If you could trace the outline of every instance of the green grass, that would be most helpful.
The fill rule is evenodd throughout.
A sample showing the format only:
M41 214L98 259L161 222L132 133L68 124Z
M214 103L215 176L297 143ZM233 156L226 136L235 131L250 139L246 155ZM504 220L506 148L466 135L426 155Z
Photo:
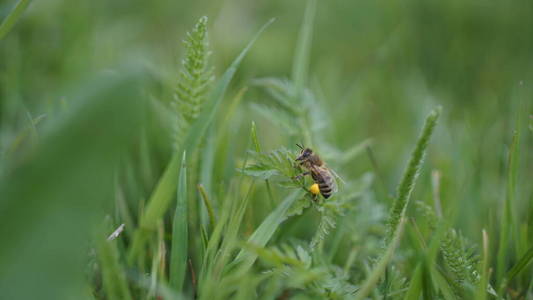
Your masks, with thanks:
M21 1L0 4L0 299L429 299L533 299L533 188L530 171L533 167L532 105L533 7L526 0L495 2L481 7L474 3L408 1L400 3L322 1L220 2L111 2ZM334 172L339 189L329 200L309 193L312 178L295 179L303 171L294 161L299 151L296 142L313 148ZM107 237L122 224L124 230L112 239Z

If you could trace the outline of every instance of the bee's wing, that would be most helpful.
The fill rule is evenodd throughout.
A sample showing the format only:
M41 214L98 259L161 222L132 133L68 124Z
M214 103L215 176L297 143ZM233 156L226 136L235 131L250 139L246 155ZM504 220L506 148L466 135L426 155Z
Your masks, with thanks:
M341 176L337 174L334 170L330 169L329 169L332 174L333 174L335 178L339 180L344 186L346 183L342 178Z
M332 188L333 192L337 192L338 190L337 177L343 184L345 183L343 179L338 176L333 170L328 167L324 166L319 166L321 167L317 167L325 173L329 174L329 175L332 180Z

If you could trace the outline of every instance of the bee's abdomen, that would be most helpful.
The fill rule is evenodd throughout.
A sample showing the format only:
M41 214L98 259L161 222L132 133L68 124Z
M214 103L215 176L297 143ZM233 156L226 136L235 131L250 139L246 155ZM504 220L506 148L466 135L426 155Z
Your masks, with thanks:
M316 176L319 178L315 178L316 182L319 186L320 193L321 193L323 197L327 199L331 196L334 190L335 186L335 184L331 176L324 176L326 174L322 174L323 176Z
M320 185L319 183L319 188L322 195L326 199L330 197L333 191L331 187L332 186L326 185L328 184L324 184Z

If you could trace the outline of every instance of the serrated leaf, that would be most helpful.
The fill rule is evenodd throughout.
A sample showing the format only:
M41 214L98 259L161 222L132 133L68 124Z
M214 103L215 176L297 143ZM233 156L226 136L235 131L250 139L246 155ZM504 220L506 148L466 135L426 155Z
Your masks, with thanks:
M293 204L287 212L287 217L290 217L296 215L300 215L304 212L302 211L310 206L311 206L311 200L307 197L302 197L297 201Z
M272 169L265 169L260 166L256 165L246 167L243 171L246 175L263 179L265 180L271 178L272 176L279 175L279 171ZM242 169L237 169L238 171Z

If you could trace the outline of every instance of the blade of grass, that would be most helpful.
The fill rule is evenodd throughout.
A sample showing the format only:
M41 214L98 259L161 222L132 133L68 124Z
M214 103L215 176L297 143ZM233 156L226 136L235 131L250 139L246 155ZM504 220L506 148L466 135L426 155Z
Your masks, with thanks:
M445 277L443 276L437 268L431 268L431 275L432 277L435 281L439 290L441 291L443 296L445 300L456 300L457 298Z
M512 230L514 220L513 216L514 212L514 203L516 184L518 166L519 146L519 131L515 131L513 135L511 145L509 150L506 195L503 206L503 209L500 226L500 235L497 259L497 271L496 278L499 286L501 285L506 268L506 264L508 256L509 244L509 236L510 232L517 232Z
M400 219L404 217L406 209L408 205L410 197L415 185L415 183L420 171L428 144L440 114L440 107L431 112L426 118L424 126L415 148L412 153L407 167L404 173L401 181L398 187L397 193L397 197L394 202L390 214L388 224L386 240L387 244L391 239L399 223Z
M301 29L299 35L295 53L292 74L292 80L294 84L292 92L292 103L300 103L303 96L308 74L308 70L313 30L313 25L316 8L316 0L308 0ZM301 111L298 120L300 131L303 137L303 143L309 147L313 147L312 136L309 127L309 121L307 118L307 114Z
M221 280L225 277L223 274L227 268L232 255L238 246L238 235L246 208L254 188L254 181L252 181L248 188L245 196L240 199L236 199L233 197L225 200L231 203L228 212L224 217L224 222L221 227L217 226L209 243L206 253L206 258L203 263L199 285L199 299L211 299L216 296L220 297L221 287L222 289ZM214 243L220 239L220 234L223 230L224 237L220 245ZM241 190L243 184L237 184L237 190Z
M504 289L508 286L506 285L511 281L527 267L533 260L533 248L532 246L520 259L511 269L507 274L502 283L501 291L502 290L506 290Z
M216 220L213 208L206 192L206 191L202 185L201 184L197 186L197 187L201 195L202 200L203 198L204 206L205 204L209 217L211 229L212 227L213 229L216 223Z
M199 216L201 223L201 225L205 227L210 226L211 230L214 226L214 214L210 206L208 195L213 195L212 190L212 180L214 169L216 146L215 142L216 138L214 126L211 126L208 130L204 146L201 154L200 169L200 182L197 186L204 203L205 209L199 208Z
M185 272L187 267L188 247L188 229L187 206L187 179L186 156L186 152L183 152L181 163L181 168L178 180L177 195L177 203L173 221L172 244L171 248L170 271L170 286L181 293L185 276Z
M247 242L256 246L263 247L265 246L281 223L285 220L287 211L298 198L301 197L301 191L295 191L288 196L287 196L283 202L277 206L275 210L266 217L265 219L249 238ZM242 249L238 254L233 263L242 262L245 269L251 267L257 258L257 254L251 252L244 249Z
M256 125L254 121L252 121L251 130L251 136L255 149L256 152L259 153L261 152L261 148L257 135L256 129ZM274 208L275 204L275 202L272 190L268 179L265 179L265 181L268 197L270 202L271 208Z
M138 253L144 245L148 232L154 229L158 220L162 218L164 214L167 210L176 188L180 159L179 153L188 152L190 157L200 142L210 124L213 120L219 105L222 100L226 90L237 69L244 57L261 34L274 20L273 18L264 25L260 29L232 63L221 77L212 91L202 112L198 118L192 125L184 141L181 151L176 151L151 196L142 219L139 230L137 230L132 246L128 255L128 262L132 264Z
M103 286L106 295L110 300L133 299L129 289L124 271L121 266L119 261L119 257L116 240L106 240L103 236L98 239L98 257L100 262L100 266L102 269L102 276Z
M316 9L316 0L309 0L307 4L301 29L297 43L292 72L292 79L295 85L296 95L297 97L301 96L307 79L311 45L312 39L314 17Z
M0 41L6 36L13 27L15 24L21 17L23 13L29 5L31 2L31 0L20 0L16 5L12 11L11 11L0 25Z
M409 287L406 294L404 298L404 300L418 300L422 291L422 265L420 262L415 269L414 274L409 284Z
M217 254L219 252L220 242L223 236L224 230L230 218L231 213L233 213L232 208L233 207L232 200L229 196L229 194L227 194L223 202L223 206L221 210L221 214L216 224L208 241L199 276L199 294L204 290L203 286L210 284L206 281L210 276L214 261Z
M221 216L215 227L207 245L199 276L199 290L200 298L211 299L211 294L219 292L218 285L220 281L221 273L226 266L231 254L238 245L237 240L238 232L251 194L256 181L252 181L245 196L241 200L240 197L233 197L232 193L225 193L227 198L223 201L224 205L221 211ZM237 181L236 185L233 185L230 189L236 191L241 191L245 177L241 171L241 175ZM242 168L246 167L248 156L248 152L246 152ZM251 138L250 138L245 148L249 149ZM224 238L221 243L222 235ZM216 282L216 284L211 283Z
M488 250L489 252L488 237L487 233L484 229L482 232L483 238L483 256L481 264L481 274L476 294L476 300L485 300L487 295L488 275L488 267L489 259L488 254L489 256Z
M155 248L150 250L156 254L152 256L151 264L150 277L150 286L145 296L145 300L152 300L156 295L157 286L157 282L162 280L162 278L159 278L160 274L160 267L162 266L164 254L162 246L163 227L163 221L158 226L158 230L157 241L151 245Z
M403 231L405 220L405 218L403 218L399 221L396 232L393 235L388 247L367 278L363 283L360 288L356 295L355 300L363 300L370 294L377 284L380 278L384 275L386 268L394 253L400 241Z

